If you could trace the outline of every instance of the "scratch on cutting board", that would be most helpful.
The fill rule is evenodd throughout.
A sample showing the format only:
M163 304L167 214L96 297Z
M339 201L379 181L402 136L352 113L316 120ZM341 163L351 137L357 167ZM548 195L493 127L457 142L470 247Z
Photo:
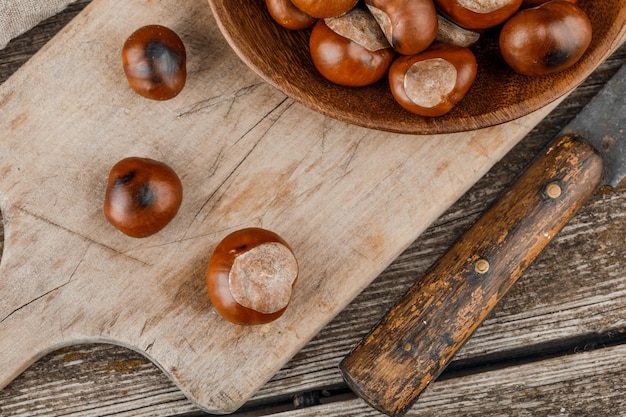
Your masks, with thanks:
M156 341L156 339L153 339L151 343L150 343L145 347L144 351L149 354L153 347Z
M347 176L351 172L350 167L352 162L359 152L359 149L363 141L363 136L362 136L354 143L353 143L347 151L347 156L345 160L341 165L340 168L343 172L340 178Z
M253 153L266 136L264 133L253 145L241 159L217 186L213 192L208 196L204 203L199 208L194 217L194 221L190 222L190 230L195 220L200 218L200 215L217 194L229 181L235 174L243 164ZM276 112L288 99L285 98L272 108L261 118L241 135L234 143L235 144L241 141L259 126L265 120L270 119L270 115ZM230 186L228 186L221 194L221 196L214 201L210 211L219 203ZM276 122L276 120L272 120L270 125L266 130L266 134ZM291 105L288 105L280 114L284 113ZM201 223L205 220L202 218Z
M218 95L197 102L181 112L177 116L177 118L181 118L186 117L210 108L217 107L225 103L228 103L228 109L225 116L227 116L230 112L234 103L240 98L248 95L254 92L259 87L260 83L255 83L236 90L232 95Z
M60 229L70 233L81 238L86 241L108 250L116 254L121 255L127 258L140 263L146 266L150 266L152 265L138 258L133 257L124 252L122 252L114 248L104 244L88 236L83 235L74 230L69 229L63 226L41 216L31 212L21 207L17 208L22 212L46 223Z
M72 280L76 271L82 262L82 259L81 259L67 281L64 283L38 296L26 303L16 308L12 311L0 321L0 325L1 324L8 319L13 315L19 311L38 301L39 300L64 287L71 283Z
M13 315L24 308L37 301L67 285L70 282L67 282L63 284L50 290L39 296L30 301L15 309L6 316L1 320L0 319L0 324L1 324L8 319Z
M216 156L213 161L208 168L208 178L213 177L216 173L220 164L224 158L224 148L221 148Z
M84 257L87 252L88 248L86 248L80 260L76 265L66 282L48 291L41 295L36 297L30 301L15 309L6 316L0 321L0 325L2 323L14 314L20 310L37 301L58 290L66 286L72 282L79 268L84 261Z

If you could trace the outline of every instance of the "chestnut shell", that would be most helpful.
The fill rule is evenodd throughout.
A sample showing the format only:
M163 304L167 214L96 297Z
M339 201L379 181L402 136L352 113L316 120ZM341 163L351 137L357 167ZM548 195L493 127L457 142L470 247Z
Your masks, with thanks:
M274 21L283 27L290 30L300 30L307 29L313 26L317 19L308 15L293 5L292 0L266 0L265 2L268 11Z
M312 0L292 0L292 2L298 9L311 16L317 18L322 18L335 17L344 14L353 8L358 2L358 0L334 0L330 1Z
M312 60L316 68L322 76L335 84L352 87L360 87L370 85L378 81L384 77L394 57L395 53L391 47L375 51L371 51L353 41L338 34L328 27L324 20L319 20L314 26L310 36L309 43Z
M262 313L241 305L234 299L229 286L229 274L236 257L252 248L268 242L276 242L281 244L294 254L292 248L280 236L273 232L265 229L252 227L238 230L226 236L214 249L207 266L206 283L208 295L216 311L225 319L236 324L251 325L263 324L271 322L282 316L289 304L274 313ZM292 286L298 281L296 276Z
M434 2L430 0L366 0L365 3L374 16L385 33L390 44L396 51L404 55L411 55L421 52L431 45L436 38L438 31L438 20Z
M172 168L162 162L147 158L135 157L129 157L119 161L114 165L109 173L104 202L104 214L108 221L120 231L132 237L141 238L149 236L163 229L176 215L182 202L183 192L182 182Z
M504 22L514 14L521 6L523 0L512 0L498 8L488 12L482 13L467 8L465 2L458 0L435 0L435 4L440 12L446 16L451 20L461 26L470 29L486 29L494 27Z
M178 95L185 85L186 79L186 52L183 42L175 32L165 26L157 25L148 25L140 28L131 34L124 44L122 50L122 62L124 71L130 86L134 91L144 97L155 100L168 100Z
M575 4L564 0L553 0L536 7L520 11L505 23L500 33L499 45L502 56L509 66L519 74L542 76L560 72L570 67L579 61L590 45L592 38L592 26L590 20L582 9Z
M418 54L410 56L402 56L396 59L391 66L388 75L390 88L395 100L404 108L410 112L424 116L433 117L442 116L451 110L456 104L460 102L474 83L477 73L477 61L471 50L465 47L441 43L436 43L426 50ZM436 106L430 107L424 107L417 104L410 98L405 89L406 85L405 75L411 66L417 62L430 60L433 59L442 59L453 65L456 70L456 78L454 86L451 91L446 94Z
M522 3L521 8L523 9L528 8L535 7L553 0L523 0ZM564 0L571 3L576 4L578 0Z

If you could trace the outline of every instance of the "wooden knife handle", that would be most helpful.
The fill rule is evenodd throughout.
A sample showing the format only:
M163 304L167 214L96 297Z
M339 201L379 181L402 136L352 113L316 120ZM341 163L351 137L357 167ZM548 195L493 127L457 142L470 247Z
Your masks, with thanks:
M353 391L376 409L390 416L403 415L426 387L443 371L454 355L547 244L600 185L603 171L602 159L591 146L574 136L565 136L557 140L547 148L498 200L409 290L366 337L360 341L339 366L343 377Z

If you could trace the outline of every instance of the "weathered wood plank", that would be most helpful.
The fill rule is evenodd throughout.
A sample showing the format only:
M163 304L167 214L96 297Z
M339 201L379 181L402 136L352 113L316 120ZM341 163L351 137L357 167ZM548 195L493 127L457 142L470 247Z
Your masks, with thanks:
M617 416L626 414L626 360L626 345L607 348L575 354L508 367L505 371L498 369L435 382L429 390L424 393L407 413L406 417L486 416L588 416ZM274 414L275 417L338 417L342 416L359 417L383 416L359 399L339 401L299 410Z
M127 350L107 345L91 345L62 349L47 356L19 377L25 382L15 387L11 385L4 390L2 395L10 395L13 402L0 404L0 416L49 416L53 415L94 417L112 414L123 416L177 415L197 411L197 407L190 403L159 369L139 354L129 355Z

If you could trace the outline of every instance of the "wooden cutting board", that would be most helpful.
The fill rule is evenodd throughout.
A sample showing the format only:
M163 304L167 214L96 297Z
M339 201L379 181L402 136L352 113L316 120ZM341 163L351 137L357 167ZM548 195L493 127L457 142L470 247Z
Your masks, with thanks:
M111 342L132 348L148 356L201 408L212 413L232 413L385 268L410 243L552 109L557 103L519 120L481 131L437 136L413 136L385 133L347 125L305 109L259 79L230 50L213 21L207 2L96 0L6 83L0 87L0 203L4 220L5 245L0 267L0 388L9 382L37 358L54 349L79 342ZM213 310L205 291L205 266L216 243L233 230L250 226L263 227L277 232L292 245L302 269L289 310L275 323L250 328L224 322ZM145 156L166 162L178 172L185 190L183 205L174 221L159 233L143 240L126 237L109 225L102 214L105 180L112 165L126 156ZM175 30L187 45L189 77L184 91L168 102L149 101L129 90L121 67L120 50L125 38L138 27L150 23L164 24Z

